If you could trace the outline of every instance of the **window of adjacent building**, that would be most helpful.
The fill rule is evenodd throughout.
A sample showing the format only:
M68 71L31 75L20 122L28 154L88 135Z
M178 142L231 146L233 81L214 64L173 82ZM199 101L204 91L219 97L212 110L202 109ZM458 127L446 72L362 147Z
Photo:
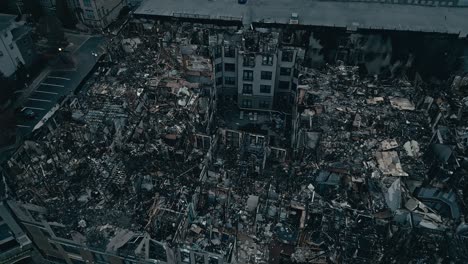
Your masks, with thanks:
M223 83L223 77L217 77L216 80L216 85L222 85Z
M243 88L242 93L245 94L252 94L252 84L243 84Z
M235 48L232 46L227 46L226 48L225 46L224 52L224 56L227 57L234 58L235 56Z
M85 17L89 19L93 19L95 18L93 10L85 10Z
M220 72L224 69L221 67L223 67L222 63L219 63L215 65L215 72Z
M235 72L235 64L231 63L225 63L224 68L225 66L225 71L230 72Z
M252 101L248 99L243 99L242 102L242 107L247 108L252 108Z
M261 79L264 80L271 80L272 78L272 72L268 71L261 71Z
M273 56L271 55L263 55L262 58L262 65L273 65Z
M271 86L269 85L260 85L260 93L270 93L271 91Z
M289 89L289 82L287 81L279 81L279 83L278 88L281 89Z
M260 108L264 109L268 109L270 105L269 101L260 101L259 106Z
M291 68L281 67L280 70L280 75L286 76L290 76L291 74Z
M83 2L84 6L89 7L91 7L91 0L83 0Z
M249 70L244 70L243 73L243 80L246 81L253 81L253 71Z
M225 84L228 85L235 85L235 77L225 77Z
M243 66L246 67L255 67L255 56L249 55L245 55L243 58Z
M284 50L282 53L282 59L280 60L287 62L292 62L293 60L293 55L294 55L293 51L289 50Z

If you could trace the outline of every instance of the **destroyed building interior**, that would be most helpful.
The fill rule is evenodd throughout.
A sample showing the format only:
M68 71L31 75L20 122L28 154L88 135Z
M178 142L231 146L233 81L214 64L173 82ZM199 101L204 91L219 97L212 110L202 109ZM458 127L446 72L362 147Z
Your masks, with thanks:
M446 82L435 85L419 78L363 76L357 67L339 61L316 69L298 59L289 74L296 79L284 102L274 97L271 111L252 111L237 108L237 99L222 101L223 91L217 88L213 55L219 46L237 45L236 53L277 53L278 46L286 54L281 30L264 29L257 30L179 22L173 23L133 18L117 36L108 37L108 52L95 71L75 94L2 165L4 181L9 186L1 192L8 200L7 204L45 258L56 263L420 263L468 263L468 226L466 220L468 153L468 76L455 75ZM302 48L290 44L299 58Z

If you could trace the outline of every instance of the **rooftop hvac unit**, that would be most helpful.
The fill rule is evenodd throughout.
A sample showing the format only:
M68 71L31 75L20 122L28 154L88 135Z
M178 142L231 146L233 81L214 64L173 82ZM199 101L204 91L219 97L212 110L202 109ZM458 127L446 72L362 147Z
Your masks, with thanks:
M290 19L289 24L299 24L299 20L298 15L297 13L292 13Z

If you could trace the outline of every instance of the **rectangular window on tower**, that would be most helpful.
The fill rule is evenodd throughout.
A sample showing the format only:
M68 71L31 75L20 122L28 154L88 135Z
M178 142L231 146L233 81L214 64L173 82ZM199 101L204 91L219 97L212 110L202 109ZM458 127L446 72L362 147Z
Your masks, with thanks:
M244 70L243 73L243 80L246 81L253 81L253 71L249 70Z
M262 65L271 65L269 66L273 65L273 56L271 55L263 55L262 58Z
M269 85L260 85L260 93L270 93L271 91L271 86Z
M271 80L272 78L272 72L268 71L261 71L261 79L264 80Z
M255 56L253 55L244 55L243 60L243 66L246 67L255 67Z
M235 72L235 64L231 63L225 63L224 67L225 69L225 71L230 72Z
M293 57L294 53L292 50L286 50L282 51L282 58L281 60L285 62L291 62L293 61Z
M221 72L222 72L223 68L223 64L221 63L219 63L215 65L215 71L216 73Z
M247 108L252 108L252 101L248 99L244 99L243 101L242 99L242 107Z
M291 68L281 67L280 70L280 75L285 76L290 76L291 74Z
M235 48L232 46L225 46L224 49L224 55L225 57L234 58L235 56Z
M243 84L243 89L242 93L245 94L250 94L248 95L252 94L252 84Z
M281 89L285 90L289 89L289 82L287 81L279 81L278 88Z
M222 85L223 83L223 77L217 77L216 80L216 85Z
M221 57L222 49L222 47L220 46L216 46L214 49L214 57L217 58Z
M235 85L235 77L225 77L225 84L228 85Z

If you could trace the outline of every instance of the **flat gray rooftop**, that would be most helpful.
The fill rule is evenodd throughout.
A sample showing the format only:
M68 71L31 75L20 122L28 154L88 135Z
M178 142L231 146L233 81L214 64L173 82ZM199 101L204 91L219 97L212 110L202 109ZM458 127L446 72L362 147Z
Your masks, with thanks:
M135 15L158 16L182 16L193 17L198 16L209 19L220 20L240 19L246 25L255 22L265 22L285 24L289 23L289 19L292 13L297 13L299 17L299 24L314 26L337 27L359 29L379 29L458 34L462 37L468 37L468 8L402 5L378 3L338 2L327 2L312 0L248 0L247 4L238 4L237 0L145 0L135 12Z
M0 12L0 31L1 31L9 27L11 23L15 20L16 16L7 14L1 14Z

